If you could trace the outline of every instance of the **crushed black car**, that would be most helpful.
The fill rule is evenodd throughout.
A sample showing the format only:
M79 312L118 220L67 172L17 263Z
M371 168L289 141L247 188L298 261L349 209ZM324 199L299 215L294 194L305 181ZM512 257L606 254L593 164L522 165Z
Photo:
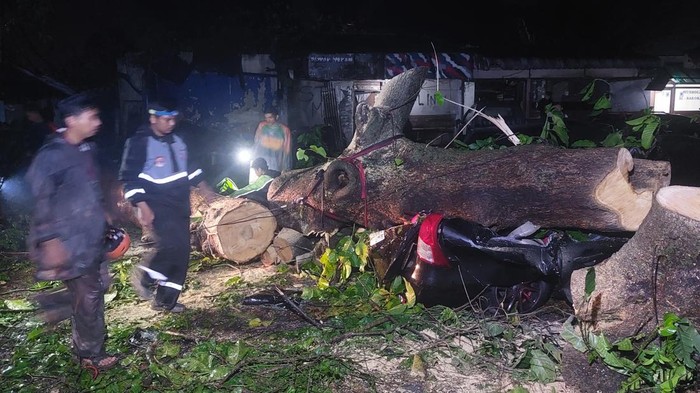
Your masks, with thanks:
M394 238L393 245L388 241L377 241L372 249L391 257L377 259L380 263L375 265L379 276L386 284L398 276L404 277L416 292L416 301L428 307L439 305L454 307L471 304L483 310L511 313L529 313L543 306L555 294L572 304L569 284L572 271L597 265L619 250L632 237L625 234L599 234L559 230L543 230L529 221L505 234L499 233L477 223L458 217L446 217L438 213L427 213L415 217L412 224L399 227L400 236Z

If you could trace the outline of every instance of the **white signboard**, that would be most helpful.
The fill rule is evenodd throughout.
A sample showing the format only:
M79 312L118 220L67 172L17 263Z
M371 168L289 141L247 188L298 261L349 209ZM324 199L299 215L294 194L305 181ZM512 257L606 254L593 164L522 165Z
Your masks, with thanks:
M461 114L461 109L458 105L445 101L443 105L439 105L435 96L438 87L437 80L425 80L418 96L415 101L411 112L413 116L430 115ZM443 97L450 100L461 104L463 101L462 84L462 80L451 79L447 80L441 79L439 83L439 90Z
M677 88L676 91L674 105L674 111L700 111L700 88Z

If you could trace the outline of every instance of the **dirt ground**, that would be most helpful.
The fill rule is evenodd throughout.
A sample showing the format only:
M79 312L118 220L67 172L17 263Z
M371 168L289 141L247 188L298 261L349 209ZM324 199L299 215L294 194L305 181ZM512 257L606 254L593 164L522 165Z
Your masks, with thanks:
M258 261L244 265L223 264L214 268L190 273L186 287L179 300L189 308L193 319L190 326L193 331L208 331L208 338L227 339L250 339L276 329L289 329L308 324L298 315L282 307L235 305L224 312L212 311L221 309L214 306L215 299L227 289L227 281L235 277L241 277L243 282L251 284L251 293L260 292L261 284L278 273L274 266L267 267ZM463 364L460 369L454 365L450 357L437 357L417 368L413 367L409 372L399 364L403 359L386 355L386 348L368 341L367 347L351 349L338 345L337 353L352 359L363 368L365 372L379 377L377 388L380 393L399 393L506 392L518 385L507 372L494 372L490 364L475 362L472 366L474 371L465 373ZM141 301L112 308L107 311L107 321L111 324L125 323L138 325L146 328L165 315L150 309L148 302ZM602 391L598 390L582 390L566 384L560 377L557 381L547 384L520 384L533 393L584 393ZM558 333L566 316L559 311L541 319L541 328L549 334ZM391 345L401 346L402 350L419 352L430 345L399 337ZM310 283L292 270L288 272L290 284L283 288L285 292L299 290ZM475 351L470 341L455 339L451 344L469 353ZM136 242L127 255L137 259L148 249ZM252 329L245 322L255 318L272 322L269 326ZM432 332L425 331L426 335L430 336ZM349 386L349 391L357 391Z
M430 361L416 363L409 369L400 363L406 358L391 353L423 353L441 339L430 331L421 331L425 336L435 338L435 342L420 342L398 334L390 343L382 338L351 345L338 345L334 354L350 358L365 372L377 377L377 391L381 393L493 393L508 392L516 386L523 386L531 393L606 393L616 391L612 379L606 388L600 388L601 382L610 379L609 371L588 366L583 358L575 358L576 368L565 369L566 380L560 375L556 381L548 384L515 382L509 371L495 366L487 358L477 357L481 361L471 361L467 366L454 364L453 356L434 351ZM180 331L172 334L206 335L201 339L252 340L269 332L294 329L309 324L297 314L283 307L249 306L236 301L227 308L215 306L216 299L227 291L227 281L240 276L250 294L259 293L262 288L273 288L267 282L275 275L286 274L284 292L301 291L304 285L314 285L293 270L281 274L275 266L267 267L258 261L245 265L221 264L214 267L190 272L180 301L188 307L189 323L184 333ZM147 301L135 301L108 307L106 318L109 325L130 324L147 329L166 315L152 310ZM555 302L552 306L547 306L535 323L543 334L557 337L568 312ZM10 293L33 280L30 274L25 277L14 276L12 281L1 286L0 293ZM467 353L475 353L475 344L467 339L451 339L451 348L458 348ZM126 256L136 263L148 248L135 240ZM269 322L267 326L250 327L248 322L255 318ZM363 392L352 385L343 390L350 392ZM586 384L592 378L597 382ZM567 382L574 380L576 385Z

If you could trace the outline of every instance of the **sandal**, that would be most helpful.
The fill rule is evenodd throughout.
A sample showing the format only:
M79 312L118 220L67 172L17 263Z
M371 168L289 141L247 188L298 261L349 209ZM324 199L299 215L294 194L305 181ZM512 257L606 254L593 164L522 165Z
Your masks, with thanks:
M81 366L88 369L95 369L99 371L106 370L111 368L115 366L119 363L119 359L117 356L105 354L105 355L98 356L89 358L82 358L80 362Z

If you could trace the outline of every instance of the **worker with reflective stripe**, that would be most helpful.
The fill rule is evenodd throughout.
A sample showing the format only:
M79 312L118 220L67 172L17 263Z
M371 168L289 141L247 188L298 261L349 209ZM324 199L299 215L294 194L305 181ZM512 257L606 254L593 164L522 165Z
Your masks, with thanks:
M186 307L177 302L183 288L189 263L190 241L189 233L190 213L190 187L197 186L206 198L212 199L216 194L203 179L203 171L194 164L184 140L173 132L177 122L178 112L157 103L149 105L149 123L142 126L125 143L118 179L124 183L124 195L137 209L137 217L142 227L154 234L155 248L132 272L132 285L139 296L144 299L152 300L152 308L161 311L182 312Z

